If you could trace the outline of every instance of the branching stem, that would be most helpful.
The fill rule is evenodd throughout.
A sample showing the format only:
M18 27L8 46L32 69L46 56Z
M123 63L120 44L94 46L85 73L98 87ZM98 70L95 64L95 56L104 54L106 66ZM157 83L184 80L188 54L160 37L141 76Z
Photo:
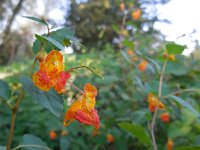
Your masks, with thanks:
M167 60L165 60L164 64L163 64L160 76L159 84L158 93L159 100L156 107L155 112L154 112L152 121L151 126L151 135L153 144L154 150L157 150L157 146L155 137L154 128L156 121L156 117L157 115L159 102L162 95L162 91L163 79L165 68L166 68Z

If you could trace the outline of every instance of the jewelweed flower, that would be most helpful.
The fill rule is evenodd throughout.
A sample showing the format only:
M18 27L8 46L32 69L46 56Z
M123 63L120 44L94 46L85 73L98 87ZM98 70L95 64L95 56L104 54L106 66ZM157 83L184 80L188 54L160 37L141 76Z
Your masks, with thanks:
M164 112L166 113L162 113L160 117L161 121L164 122L169 122L170 118L170 116L168 112Z
M57 133L55 131L51 130L49 133L49 137L52 141L53 140L57 137Z
M39 71L35 72L32 78L35 85L39 88L44 91L48 91L52 88L53 88L59 93L63 93L66 82L70 77L72 75L68 72L65 72L64 69L64 60L63 55L59 52L55 50L52 50L46 57L45 54L41 53L42 60L41 58L40 61L40 67Z
M170 139L169 138L166 146L166 150L172 150L173 148L174 143L172 143L174 142Z
M160 109L164 109L165 107L165 106L161 101L160 103L158 98L159 97L157 97L151 93L149 93L148 96L147 100L149 104L148 107L149 111L154 112L158 104L158 108Z
M138 64L138 70L142 71L142 72L146 70L148 63L147 61L143 60Z
M131 15L134 20L138 20L140 18L141 14L141 10L139 9L135 9L137 10L133 11Z
M112 143L114 142L114 138L112 134L108 134L106 135L107 141L107 142Z
M97 129L100 127L99 118L97 111L94 107L95 107L96 102L95 98L97 95L97 90L94 86L89 83L84 85L84 93L79 99L74 102L66 112L64 120L64 125L66 126L68 125L75 120L79 121L81 123L88 125L92 125Z

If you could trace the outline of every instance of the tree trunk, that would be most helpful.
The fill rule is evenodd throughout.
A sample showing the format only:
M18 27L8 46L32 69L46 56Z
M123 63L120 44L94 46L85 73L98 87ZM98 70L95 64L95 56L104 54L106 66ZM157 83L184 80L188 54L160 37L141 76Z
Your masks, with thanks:
M24 0L19 0L19 1L15 8L13 9L12 14L12 15L8 21L8 23L4 31L3 38L3 42L0 46L0 64L7 64L9 60L9 58L13 52L12 45L11 47L9 46L12 41L11 39L12 37L10 30L14 20L17 15L21 9L22 7L22 3L23 5Z

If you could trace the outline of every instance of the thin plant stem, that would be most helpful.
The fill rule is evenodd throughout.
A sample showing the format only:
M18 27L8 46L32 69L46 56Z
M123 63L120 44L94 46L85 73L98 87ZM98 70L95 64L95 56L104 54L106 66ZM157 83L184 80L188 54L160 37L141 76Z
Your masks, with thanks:
M151 126L151 135L153 144L154 150L157 150L157 146L155 136L154 129L156 121L156 117L158 112L158 110L159 100L156 106L155 112L154 112L152 121ZM167 61L166 59L164 63L161 71L159 83L158 94L159 99L161 98L162 94L162 90L163 78L165 69L166 67Z
M6 150L10 150L12 142L14 132L14 128L15 124L16 116L18 109L20 103L23 98L24 94L24 91L22 89L21 93L20 93L15 105L12 109L12 114L10 128L9 134L7 142Z
M30 71L29 76L32 76L32 72L34 69L34 67L37 61L37 59L36 57L33 63Z
M73 88L77 90L81 93L84 94L84 92L74 84L70 82L66 82L69 83L72 87L73 85Z
M164 96L161 97L162 99L170 97L172 95L173 95L186 92L191 92L200 91L200 89L182 89L184 90L179 90L175 92L173 92Z
M20 145L10 150L15 150L25 147L30 147L41 148L45 150L53 150L45 146L37 145Z
M87 69L101 78L104 79L103 76L92 69L90 67L86 66L82 65L84 66L80 66L69 68L71 69L66 70L66 72L72 72L77 69L84 68L86 68Z

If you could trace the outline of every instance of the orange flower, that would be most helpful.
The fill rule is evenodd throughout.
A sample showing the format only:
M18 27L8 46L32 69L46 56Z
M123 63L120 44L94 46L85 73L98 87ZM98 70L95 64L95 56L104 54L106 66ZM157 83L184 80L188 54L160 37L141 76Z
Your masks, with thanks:
M106 135L107 141L107 142L112 143L114 142L114 138L113 135L109 134Z
M41 57L44 57L40 59L40 70L33 74L33 81L35 85L39 88L44 91L47 91L53 88L59 93L61 93L65 90L64 89L66 82L70 77L71 76L69 72L65 72L64 69L64 59L61 53L55 50L52 50L45 58L45 55L41 54Z
M169 122L170 118L170 117L169 113L165 112L166 113L162 113L160 117L160 119L164 122Z
M52 141L53 140L57 137L57 133L55 131L51 130L49 133L49 137Z
M174 61L175 59L175 55L171 54L168 56L168 58L169 60Z
M141 10L139 9L135 9L137 10L133 11L131 15L134 20L138 20L140 18L141 14Z
M155 96L151 93L148 94L148 99L147 97L149 105L148 108L151 112L154 112L158 104L158 108L161 109L165 108L165 106L161 101L160 103L158 97Z
M123 13L125 6L123 2L122 1L120 4L120 11L122 11Z
M172 140L170 139L169 138L166 146L166 149L168 150L172 150L174 144Z
M128 49L127 54L129 55L133 55L134 54L132 50L130 49Z
M78 122L83 123L87 125L92 125L97 129L100 127L99 118L97 111L94 107L95 107L96 102L95 98L97 95L97 89L92 85L88 83L84 85L84 93L78 100L74 102L66 112L64 120L64 125L66 126L68 125L75 120L80 121Z
M142 72L146 70L148 63L147 61L143 60L138 64L138 70L142 71Z

